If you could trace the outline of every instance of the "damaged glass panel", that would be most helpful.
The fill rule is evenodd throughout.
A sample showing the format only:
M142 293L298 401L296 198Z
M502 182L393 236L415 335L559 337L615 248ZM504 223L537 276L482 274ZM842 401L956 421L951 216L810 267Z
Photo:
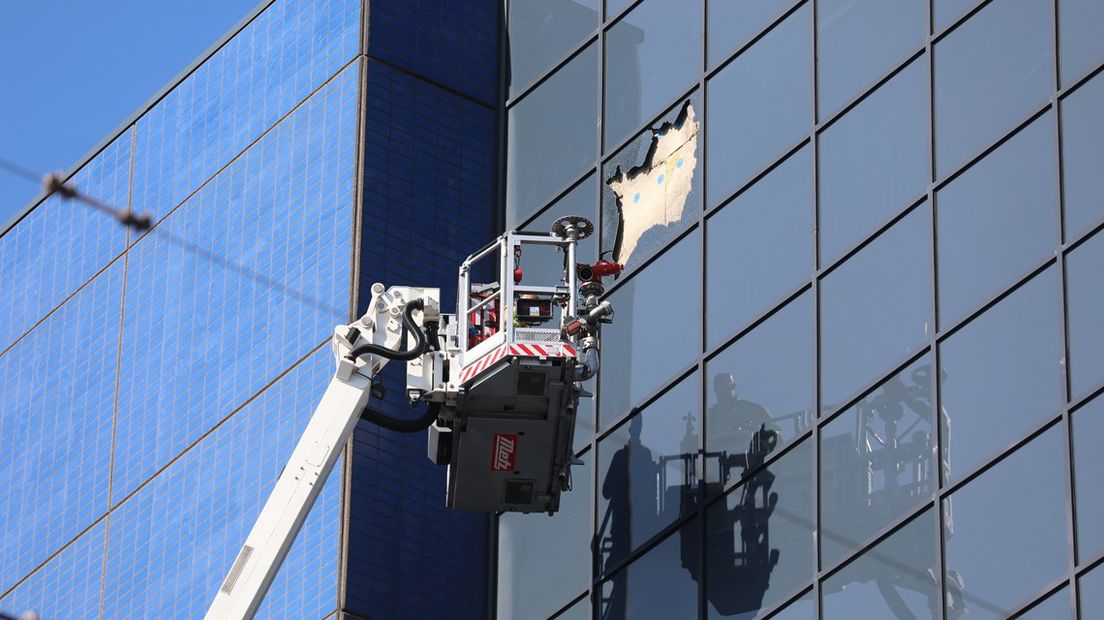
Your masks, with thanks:
M606 165L602 215L602 249L612 252L613 259L631 270L653 255L699 218L702 211L699 138L701 125L696 114L694 103L698 98L691 98L680 110L632 142Z
M647 0L636 7L607 32L605 40L606 49L604 134L606 149L612 148L700 78L701 66L701 0Z
M521 221L543 206L568 184L582 175L588 165L593 163L597 148L598 98L598 47L593 44L529 94L508 110L507 169L507 192L506 207L507 219Z
M809 131L812 119L811 3L807 3L744 52L707 83L710 130L707 135L710 173L707 189L711 205L719 203L740 186L753 174L771 162Z
M511 0L509 6L508 23L508 66L510 97L515 96L555 63L565 56L597 28L599 21L599 0Z

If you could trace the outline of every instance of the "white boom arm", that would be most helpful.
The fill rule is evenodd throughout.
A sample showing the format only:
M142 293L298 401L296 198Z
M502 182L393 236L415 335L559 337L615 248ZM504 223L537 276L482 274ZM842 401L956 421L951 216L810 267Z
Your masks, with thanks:
M206 620L245 620L253 617L354 428L370 396L371 379L389 360L369 353L355 360L347 358L355 344L367 342L396 351L402 339L401 315L406 303L420 297L428 304L423 316L436 312L437 290L396 287L386 292L377 283L369 312L356 323L336 327L332 346L337 362L336 372L216 596L205 616Z

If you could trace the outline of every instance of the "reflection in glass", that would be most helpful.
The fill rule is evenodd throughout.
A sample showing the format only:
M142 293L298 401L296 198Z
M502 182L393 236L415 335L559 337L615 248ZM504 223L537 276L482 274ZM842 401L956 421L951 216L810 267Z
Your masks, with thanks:
M783 609L771 616L771 620L814 620L817 616L817 611L816 600L811 589L799 598L790 603Z
M823 403L837 404L873 380L889 367L925 344L929 337L931 306L931 233L928 204L922 204L827 276L821 283L820 319L821 323L821 394Z
M940 602L936 562L936 526L933 512L930 508L827 579L822 585L823 619L896 618L900 620L922 618L939 618ZM962 608L952 608L947 616L950 620L962 617ZM961 604L961 593L957 591L947 598L954 604Z
M602 584L598 616L604 620L618 620L696 618L698 609L698 586L691 575L700 574L701 558L700 519L694 518L654 548Z
M1051 253L1058 241L1056 145L1051 115L1045 115L1035 121L939 191L937 197L939 304L940 327L945 328L1010 284Z
M701 68L701 2L681 0L645 0L606 32L606 51L604 134L607 149L618 144L647 119L657 113L675 97L699 79Z
M1061 101L1062 123L1062 143L1061 147L1063 171L1062 176L1066 241L1072 241L1104 218L1104 180L1100 176L1100 170L1104 168L1104 75L1098 75Z
M1060 73L1062 86L1068 86L1098 65L1104 58L1104 4L1098 0L1062 0L1058 3L1059 13Z
M739 459L743 472L732 479L750 476L724 499L711 505L706 515L708 582L707 593L711 618L734 617L751 617L757 610L772 608L812 579L814 571L812 480L812 442L807 440L765 468L755 471L774 445L765 432L760 431L745 449L745 453L726 455L729 460Z
M719 203L740 186L754 173L768 164L809 130L812 118L812 84L810 18L811 9L808 2L743 53L711 79L707 85L708 130L706 135L709 170L706 192L710 206Z
M887 2L883 0L819 0L817 7L817 55L819 110L822 120L856 96L922 44L926 36L927 0L902 0ZM916 119L917 124L926 128L925 119Z
M841 415L822 428L820 434L820 513L822 566L830 566L843 559L873 536L915 507L930 498L938 483L933 463L935 439L932 426L932 385L930 356L925 356L888 380Z
M934 0L933 5L935 30L937 33L948 26L963 15L970 9L982 0Z
M598 8L599 0L510 0L508 15L508 59L510 96L516 95L556 62L566 55L598 27L599 19Z
M631 551L657 534L662 528L693 509L697 499L700 474L699 446L700 414L698 393L700 376L694 373L599 442L598 450L601 497L599 501L599 529L595 537L598 553L596 559L602 571L607 571L625 558Z
M1029 0L1001 0L987 5L935 46L936 175L941 178L985 147L1047 100L1053 89L1054 79L1052 3Z
M813 333L814 319L811 293L806 292L706 363L708 405L706 415L708 455L745 452L755 432L764 427L779 433L779 443L785 443L809 427L814 418L813 351ZM717 468L719 461L710 456L705 463L709 482L724 482L732 479L729 471Z
M1074 620L1074 615L1071 607L1070 594L1067 587L1062 587L1061 589L1050 595L1043 601L1037 604L1025 613L1016 617L1019 620Z
M1100 448L1104 443L1104 397L1098 397L1072 414L1074 483L1077 535L1077 551L1080 562L1084 563L1104 554L1104 521L1100 518L1104 513L1104 486L1100 482L1104 475L1104 452Z
M954 469L945 470L945 482L969 472L1056 412L1061 405L1061 347L1059 335L1058 295L1056 269L1052 267L1027 283L940 344L941 384L941 402L951 420L951 433L943 438L944 463Z
M813 267L812 253L813 207L812 166L811 147L804 147L742 194L709 218L706 225L707 245L706 267L707 293L712 310L707 314L707 340L710 347L746 324L809 278Z
M715 67L730 53L751 39L778 17L789 7L795 4L797 0L758 0L753 2L725 1L717 1L707 2L707 53L709 68Z
M571 467L572 489L562 495L560 510L553 516L540 514L505 513L498 518L498 617L546 616L558 609L590 584L589 555L593 490L592 453L581 456L582 463Z
M1068 549L1063 437L1065 430L1062 425L1056 425L954 493L944 504L947 528L944 559L948 570L948 588L964 588L963 598L970 618L1004 618L1037 595L1043 587L1066 573L1068 566Z
M607 428L626 413L630 407L655 390L694 360L700 351L701 292L699 272L701 259L700 234L696 231L680 241L646 269L636 274L624 285L609 297L617 311L616 320L602 330L602 367L600 373L600 428ZM678 306L678 329L662 329L672 319L672 303Z
M1080 617L1084 619L1104 618L1104 563L1096 567L1079 579Z
M928 84L926 59L919 58L831 126L820 136L819 149L820 218L819 222L820 256L822 264L838 256L923 193L929 180ZM896 3L879 0L879 4L892 5Z
M1104 380L1104 323L1101 319L1104 314L1104 233L1097 234L1070 253L1067 260L1067 297L1069 360L1069 369L1071 396L1077 397Z
M507 220L521 221L542 206L573 179L581 175L589 163L593 162L597 147L596 125L599 117L597 88L599 59L597 45L591 45L508 111L507 178Z
M591 599L588 597L584 597L569 608L559 615L555 616L556 620L591 620Z

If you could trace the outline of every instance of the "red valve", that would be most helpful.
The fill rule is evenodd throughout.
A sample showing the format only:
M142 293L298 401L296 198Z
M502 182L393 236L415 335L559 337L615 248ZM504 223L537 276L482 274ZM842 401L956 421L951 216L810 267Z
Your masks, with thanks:
M523 271L521 267L516 267L513 273L513 279L515 284L521 283L523 276Z
M619 274L623 271L624 266L606 259L602 259L592 265L582 264L577 264L577 275L580 282L599 282L601 278Z

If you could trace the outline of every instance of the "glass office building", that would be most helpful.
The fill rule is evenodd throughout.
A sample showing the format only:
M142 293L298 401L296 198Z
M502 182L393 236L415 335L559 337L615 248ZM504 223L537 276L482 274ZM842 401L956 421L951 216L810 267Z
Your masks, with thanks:
M1104 617L1104 542L1101 444L1104 438L1104 191L1099 172L1104 166L1104 4L1093 0L826 0L741 2L724 0L511 0L508 9L508 80L503 89L506 129L503 211L506 225L542 229L561 214L579 213L600 223L592 251L608 251L628 269L607 293L618 313L603 334L602 368L595 397L578 424L573 489L554 518L509 514L497 517L494 607L499 618L899 618Z
M73 169L71 179L79 189L112 205L154 214L158 225L149 233L130 232L102 213L53 197L38 201L1 230L0 252L0 488L0 610L14 615L33 608L43 618L202 618L333 372L328 342L333 326L351 319L372 281L434 285L453 282L458 261L493 234L500 7L497 2L420 2L416 10L403 0L268 0ZM264 601L260 615L268 618L485 617L488 517L446 512L443 472L425 459L421 443L364 425L358 428Z

